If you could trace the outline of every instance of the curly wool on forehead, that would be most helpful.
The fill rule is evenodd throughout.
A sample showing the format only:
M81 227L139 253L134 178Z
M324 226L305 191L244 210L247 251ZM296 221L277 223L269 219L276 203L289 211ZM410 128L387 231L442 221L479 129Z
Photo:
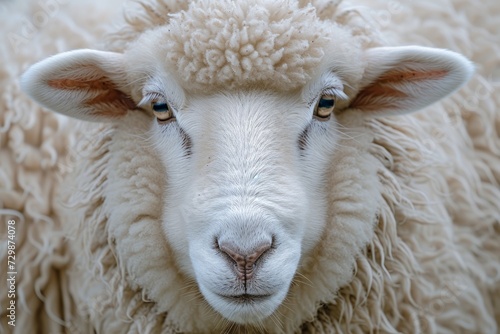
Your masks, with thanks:
M315 7L309 6L300 9L297 1L262 0L240 1L225 0L219 1L202 0L192 2L187 10L172 15L169 24L162 29L162 45L169 71L174 73L183 85L191 89L208 90L220 88L230 89L252 85L263 85L282 90L289 90L303 86L312 76L314 72L325 56L325 45L333 39L331 26L333 22L326 23L317 17Z

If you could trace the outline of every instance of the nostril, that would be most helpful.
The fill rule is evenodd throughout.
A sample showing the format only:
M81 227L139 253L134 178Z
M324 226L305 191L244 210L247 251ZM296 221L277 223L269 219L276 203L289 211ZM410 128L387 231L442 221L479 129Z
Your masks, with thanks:
M247 264L249 263L253 265L263 254L271 248L271 244L269 243L270 244L265 244L261 245L255 249L253 253L249 254L246 258Z
M241 262L245 263L245 256L239 252L239 251L235 246L227 244L223 244L219 243L218 245L220 250L226 254L235 262L239 265Z
M250 250L245 252L241 251L239 248L232 244L226 243L218 243L219 249L231 258L236 264L238 272L241 278L248 279L252 277L254 266L258 259L266 252L271 248L272 244L267 242L257 246Z

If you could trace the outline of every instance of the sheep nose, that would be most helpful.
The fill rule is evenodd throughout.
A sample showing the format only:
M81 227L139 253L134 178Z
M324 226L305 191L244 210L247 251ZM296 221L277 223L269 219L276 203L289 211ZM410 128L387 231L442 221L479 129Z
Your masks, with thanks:
M252 250L244 254L235 246L231 244L225 243L219 243L219 249L226 254L235 262L238 275L239 278L245 280L245 281L251 279L254 273L255 264L258 259L262 257L262 255L270 249L272 244L268 242L259 245Z

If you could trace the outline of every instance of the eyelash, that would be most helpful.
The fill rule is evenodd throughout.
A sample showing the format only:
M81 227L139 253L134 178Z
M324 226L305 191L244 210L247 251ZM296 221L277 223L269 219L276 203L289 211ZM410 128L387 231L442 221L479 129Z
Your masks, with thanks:
M336 99L340 100L347 99L347 95L341 90L337 88L333 87L331 87L323 90L319 96L334 96Z
M314 107L322 96L331 96L335 97L336 100L344 100L348 98L346 94L340 89L335 87L331 87L323 89L318 95L317 95L308 103L309 107Z
M161 99L166 100L164 96L162 94L158 93L150 92L152 93L146 93L143 98L138 104L138 106L142 107L145 106L149 106L152 101Z

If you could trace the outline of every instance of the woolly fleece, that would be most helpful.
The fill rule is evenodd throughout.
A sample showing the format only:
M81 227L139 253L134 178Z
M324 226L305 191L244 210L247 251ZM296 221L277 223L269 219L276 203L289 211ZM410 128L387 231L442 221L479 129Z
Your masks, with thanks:
M497 333L500 320L500 126L499 57L500 5L495 0L477 4L459 0L453 3L429 1L390 3L371 0L366 8L362 2L315 1L316 14L323 20L333 20L363 48L381 45L416 44L449 48L462 53L477 63L477 73L468 85L452 97L417 114L391 118L369 118L355 114L338 116L346 134L331 170L331 218L310 262L303 263L286 304L296 316L286 323L286 332L322 333L326 332ZM193 286L179 271L156 223L161 213L150 199L162 197L162 170L143 134L148 118L134 114L119 126L84 124L42 110L20 93L17 78L28 65L51 54L75 48L95 46L101 39L110 12L116 13L117 3L93 1L93 15L82 18L90 3L67 2L32 36L17 27L42 9L30 1L1 13L7 29L2 50L0 120L0 203L3 220L13 216L18 221L18 320L14 333L46 332L173 333L179 329L202 328L181 305L182 297L202 300L197 292L187 297L178 292L182 285L173 284L168 291L142 290L142 283L159 270L167 281ZM203 62L196 46L186 52L180 50L181 43L190 46L191 35L178 40L172 39L172 56L180 61L178 77L196 81L195 89L256 84L269 81L270 73L279 73L276 89L301 82L310 76L319 53L311 44L303 51L311 66L282 68L280 64L296 64L284 50L280 58L258 53L266 67L255 78L247 75L244 58L220 66L216 56L198 78L189 66ZM138 42L139 34L157 32L169 20L175 28L185 14L167 15L187 8L186 2L161 1L140 5L129 4L122 27L106 39L105 49L122 50ZM361 253L353 270L345 273L345 282L328 282L329 264L342 252L336 232L343 223L348 234L349 221L337 212L343 195L367 210L360 214L356 205L345 215L372 227L372 213L379 212L375 226L359 241ZM296 20L313 15L305 0L298 5ZM150 295L168 294L162 305L151 301ZM346 188L344 184L356 186L349 195L335 190ZM2 330L8 329L3 307L0 322ZM7 251L2 237L1 258L4 266ZM7 297L1 289L0 305L6 305ZM366 203L359 192L375 197ZM233 44L245 53L247 43ZM310 302L302 294L321 297ZM241 71L223 72L225 65ZM211 80L207 74L213 71L221 72ZM307 287L330 286L330 291ZM248 37L254 50L258 40ZM280 18L280 8L270 17ZM185 21L196 29L197 22ZM5 236L4 223L0 235Z

